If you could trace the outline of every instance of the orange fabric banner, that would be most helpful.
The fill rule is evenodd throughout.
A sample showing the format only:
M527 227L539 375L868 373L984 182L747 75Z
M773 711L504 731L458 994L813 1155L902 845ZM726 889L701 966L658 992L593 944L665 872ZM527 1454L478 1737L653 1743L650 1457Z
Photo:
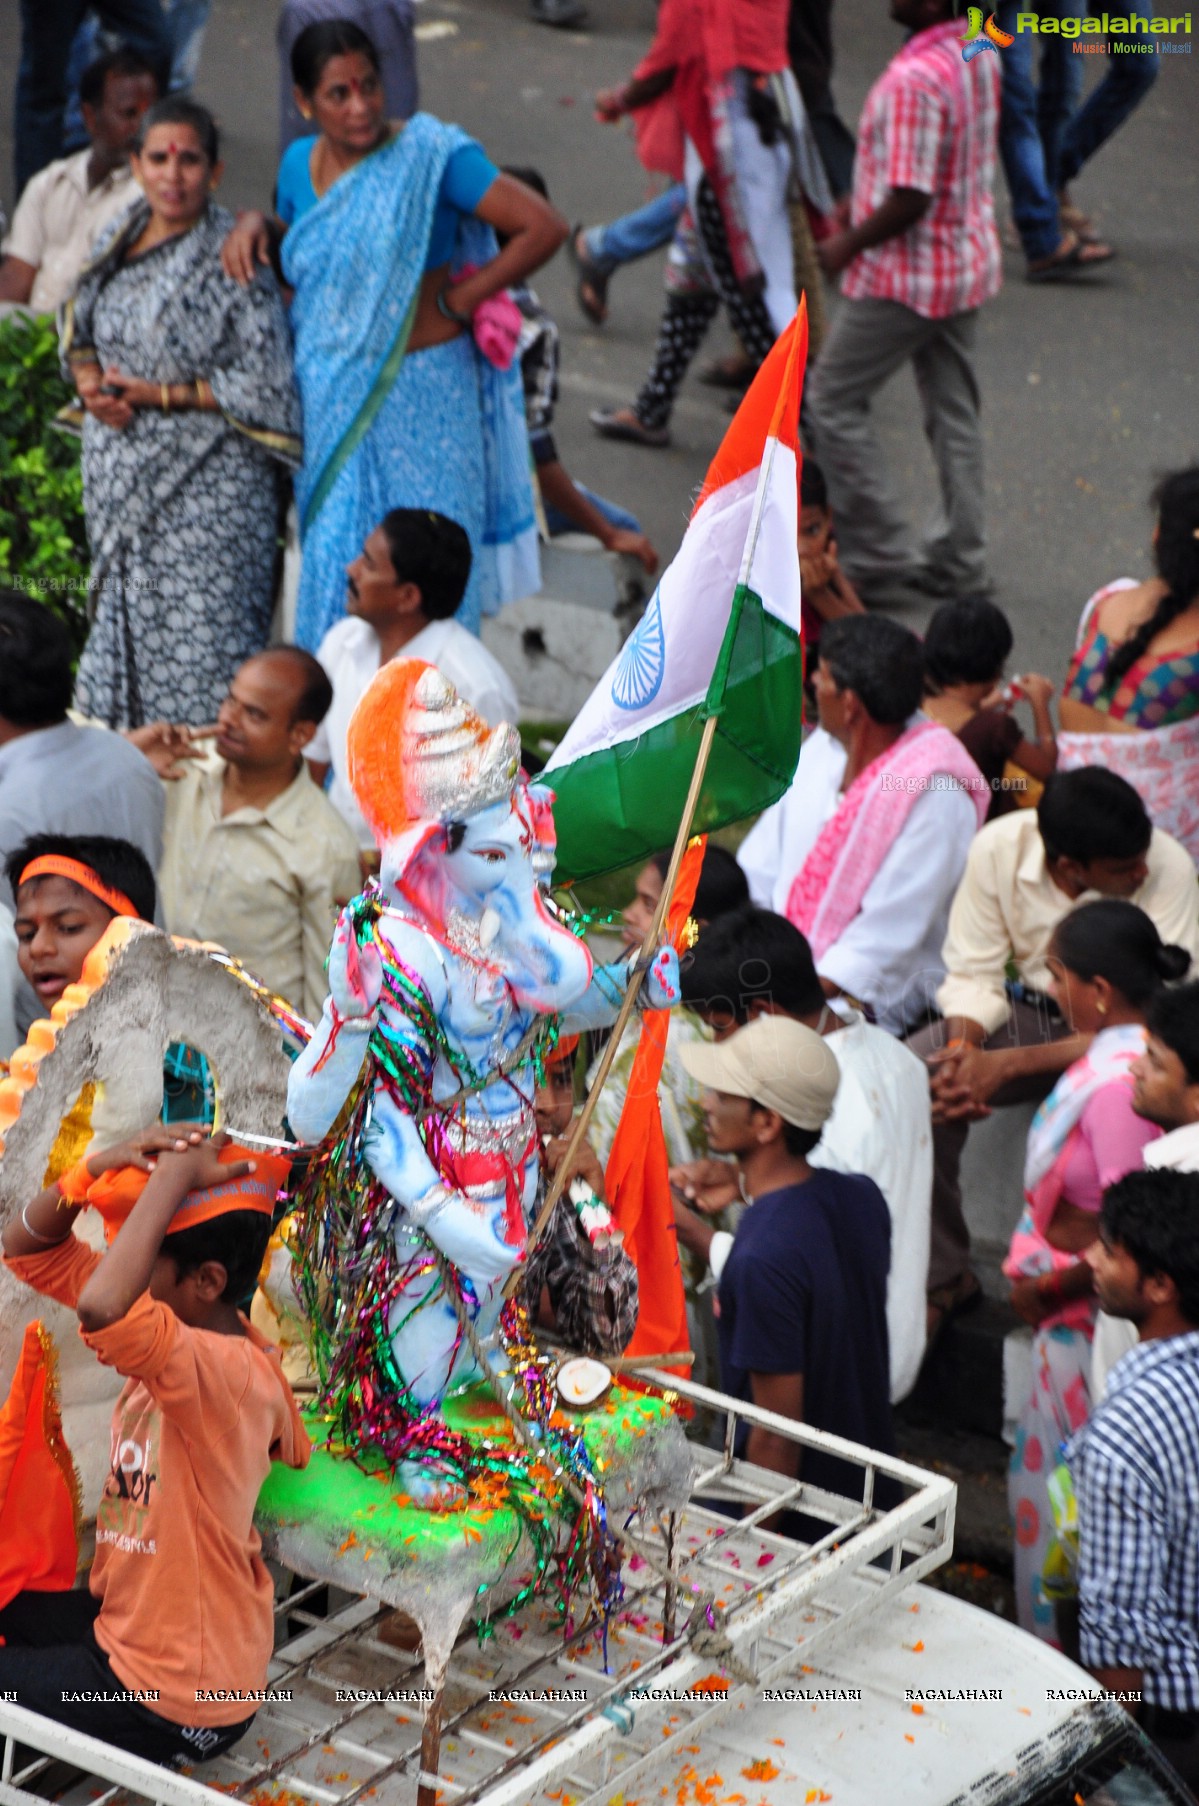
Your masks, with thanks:
M651 1011L642 1015L640 1038L632 1064L626 1097L605 1174L609 1206L624 1235L626 1249L638 1269L640 1315L627 1352L638 1356L685 1350L690 1346L683 1285L658 1094L669 1023L669 1012ZM685 851L666 919L666 936L679 950L685 924L693 908L707 837L693 838Z
M52 1338L39 1320L25 1329L21 1354L7 1400L0 1410L0 1608L22 1591L68 1591L74 1584L78 1564L79 1486L73 1462L63 1436L57 1386L57 1355Z

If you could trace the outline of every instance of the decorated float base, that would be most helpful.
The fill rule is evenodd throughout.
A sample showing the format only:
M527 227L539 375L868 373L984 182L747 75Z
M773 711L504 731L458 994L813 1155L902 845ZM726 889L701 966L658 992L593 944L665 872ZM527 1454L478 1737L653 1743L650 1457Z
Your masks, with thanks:
M490 1619L523 1591L534 1576L536 1557L523 1517L505 1497L502 1482L445 1511L414 1504L384 1467L359 1466L329 1446L327 1424L315 1413L305 1419L314 1444L313 1458L304 1472L275 1465L260 1497L256 1521L267 1553L297 1573L374 1599L406 1613L419 1626L427 1676L435 1687L465 1622ZM669 1401L614 1385L604 1401L583 1415L563 1415L561 1421L581 1429L603 1492L610 1523L617 1531L634 1511L664 1512L680 1508L688 1500L693 1455ZM514 1433L486 1387L475 1386L446 1401L442 1413L448 1425L478 1443L512 1449ZM546 1521L553 1520L553 1483L547 1469Z

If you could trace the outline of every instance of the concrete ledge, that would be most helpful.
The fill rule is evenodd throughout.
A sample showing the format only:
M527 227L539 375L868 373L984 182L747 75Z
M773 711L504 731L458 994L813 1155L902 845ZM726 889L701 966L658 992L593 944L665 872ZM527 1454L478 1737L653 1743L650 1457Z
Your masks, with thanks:
M644 610L648 580L637 561L607 552L586 535L563 535L541 547L543 587L540 593L511 604L483 622L481 639L514 680L523 717L570 721L578 713Z

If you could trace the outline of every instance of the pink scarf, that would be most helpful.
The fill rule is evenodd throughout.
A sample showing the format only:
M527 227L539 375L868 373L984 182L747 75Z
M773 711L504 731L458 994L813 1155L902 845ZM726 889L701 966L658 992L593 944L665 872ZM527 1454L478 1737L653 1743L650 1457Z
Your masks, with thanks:
M991 798L989 786L958 738L941 725L923 718L907 729L894 744L859 774L818 836L793 883L786 908L787 917L808 937L816 961L837 941L861 908L863 897L905 825L912 807L937 776L957 782L974 803L979 827L985 818ZM802 754L797 781L803 782Z

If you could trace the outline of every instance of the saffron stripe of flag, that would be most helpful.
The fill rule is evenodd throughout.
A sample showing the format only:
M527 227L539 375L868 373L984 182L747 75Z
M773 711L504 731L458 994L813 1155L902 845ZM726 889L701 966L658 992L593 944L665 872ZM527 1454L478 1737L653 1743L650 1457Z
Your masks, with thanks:
M704 833L754 814L782 796L795 774L802 729L802 661L798 548L799 408L807 348L806 303L758 371L713 460L678 553L659 583L639 625L595 689L546 767L546 780L557 794L558 881L577 880L635 862L673 843L706 718L718 716L716 736L693 826Z

